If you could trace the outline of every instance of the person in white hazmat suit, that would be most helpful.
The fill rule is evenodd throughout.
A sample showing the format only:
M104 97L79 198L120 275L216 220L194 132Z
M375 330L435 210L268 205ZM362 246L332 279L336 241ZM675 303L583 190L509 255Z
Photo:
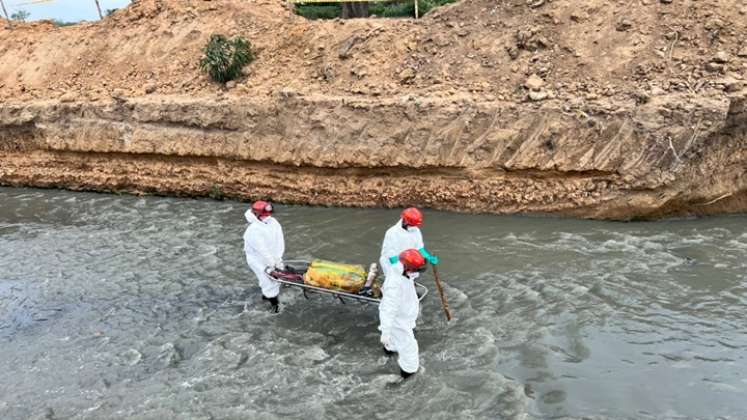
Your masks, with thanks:
M269 202L259 200L255 202L245 214L245 218L249 224L243 236L246 260L250 268L258 279L262 292L262 299L268 301L271 305L271 311L276 313L280 310L278 297L280 290L280 283L271 278L268 274L274 270L283 270L284 266L282 258L285 250L283 232L280 223L272 216L273 208Z
M399 255L404 251L410 249L418 250L425 259L433 265L437 265L439 261L438 257L429 253L425 248L420 227L423 223L423 214L416 208L412 207L404 210L399 221L387 230L383 243L379 263L382 269L383 274L387 276L390 269L398 263Z
M379 307L379 316L380 322L379 329L381 333L380 340L384 347L385 352L389 355L397 353L401 376L406 379L417 372L419 368L419 348L413 332L419 312L420 307L414 281L425 268L425 259L417 249L409 249L399 254L399 262L390 268L382 289L382 297Z

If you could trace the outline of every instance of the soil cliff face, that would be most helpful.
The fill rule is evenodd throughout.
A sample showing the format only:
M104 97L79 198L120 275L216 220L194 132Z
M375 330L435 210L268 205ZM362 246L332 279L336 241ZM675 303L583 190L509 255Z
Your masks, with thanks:
M412 204L452 210L502 213L547 212L583 217L621 219L747 211L747 93L745 89L747 5L732 1L637 2L581 1L465 1L436 11L419 20L366 20L311 22L291 14L279 1L189 1L141 0L99 23L58 29L46 23L22 24L0 32L0 184L187 195L216 195L241 198L267 197L284 202L353 206L398 206ZM245 69L245 76L226 87L211 83L197 67L201 48L213 32L244 36L256 45L258 59Z

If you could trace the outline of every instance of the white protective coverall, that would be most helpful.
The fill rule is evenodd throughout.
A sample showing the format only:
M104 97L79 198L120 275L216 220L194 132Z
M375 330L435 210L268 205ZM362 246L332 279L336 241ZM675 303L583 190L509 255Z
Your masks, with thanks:
M280 283L272 279L264 270L268 267L274 267L282 263L282 257L284 253L284 239L281 225L275 218L269 216L263 220L259 220L250 209L244 215L249 224L243 236L247 263L258 279L263 295L268 298L278 297L280 289Z
M389 228L386 232L384 240L382 244L382 249L379 263L386 278L389 278L389 270L399 263L391 264L390 257L397 257L406 250L411 249L419 250L424 248L423 238L420 229L416 227L410 227L406 230L402 228L402 219L400 219L397 224Z
M402 274L404 268L400 262L392 266L385 280L382 290L382 298L379 306L380 330L383 344L387 350L398 352L398 363L403 372L414 373L419 370L419 348L413 332L420 309L414 281Z

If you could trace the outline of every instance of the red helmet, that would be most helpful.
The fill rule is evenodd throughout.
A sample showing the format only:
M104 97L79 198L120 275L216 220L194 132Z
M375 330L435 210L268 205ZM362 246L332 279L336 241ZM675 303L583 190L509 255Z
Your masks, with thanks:
M425 267L425 261L424 257L420 253L420 252L414 249L409 249L402 252L399 256L399 260L403 265L406 271L418 271Z
M273 214L273 208L271 203L262 200L258 200L252 204L251 209L254 215L261 219L265 218Z
M411 207L404 210L401 214L402 219L407 225L416 227L420 227L423 222L423 215L416 207Z

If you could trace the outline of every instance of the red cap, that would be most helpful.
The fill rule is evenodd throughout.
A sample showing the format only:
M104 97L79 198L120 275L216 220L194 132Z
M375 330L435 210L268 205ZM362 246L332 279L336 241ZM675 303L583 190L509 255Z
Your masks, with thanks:
M255 216L261 219L266 217L272 215L273 209L272 205L268 202L262 200L258 200L252 204L251 209Z
M402 252L399 256L399 260L403 265L407 271L417 271L425 266L425 261L424 257L420 253L420 252L414 249L409 249Z
M404 210L401 214L402 219L407 225L416 227L420 227L423 223L423 215L416 207L411 207Z

